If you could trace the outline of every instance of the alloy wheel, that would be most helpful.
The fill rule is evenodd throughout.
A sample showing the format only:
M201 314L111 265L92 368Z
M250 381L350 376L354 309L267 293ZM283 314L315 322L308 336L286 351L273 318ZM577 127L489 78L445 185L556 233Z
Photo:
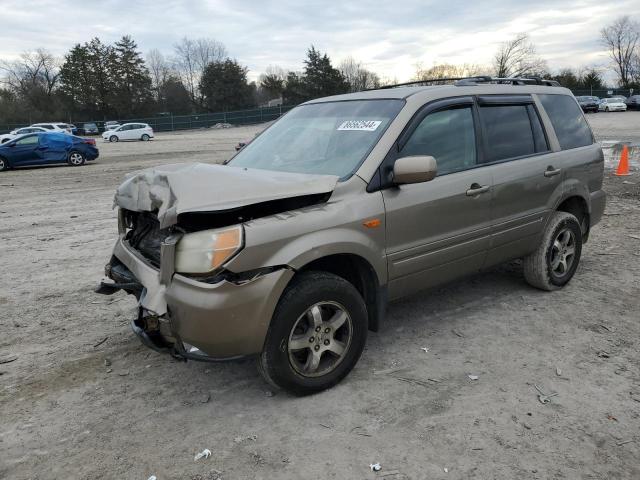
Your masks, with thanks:
M562 277L571 269L575 256L576 239L572 229L566 228L560 231L554 240L552 245L550 262L552 274L557 277Z
M291 331L287 347L291 365L298 374L308 377L316 377L324 375L334 370L343 360L349 349L353 335L353 321L343 306L335 302L326 301L314 304L298 318Z
M75 166L79 166L83 164L84 160L83 155L77 152L72 152L69 158L70 163Z

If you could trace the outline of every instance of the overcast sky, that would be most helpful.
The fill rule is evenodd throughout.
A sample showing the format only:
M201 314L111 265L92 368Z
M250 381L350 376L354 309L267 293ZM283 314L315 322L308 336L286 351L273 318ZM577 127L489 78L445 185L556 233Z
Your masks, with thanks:
M0 58L9 59L26 50L44 47L61 56L75 44L97 36L103 41L112 42L124 34L131 35L144 53L155 47L170 57L173 44L182 37L211 37L225 43L230 55L248 67L252 80L269 65L278 65L287 69L300 70L307 47L311 44L330 55L335 64L350 54L384 77L405 81L411 78L418 62L427 68L435 63L463 63L490 64L498 44L520 32L529 33L541 56L547 60L551 70L566 66L577 67L594 65L607 66L608 61L598 41L600 29L618 16L640 11L640 0L537 0L533 3L522 0L460 1L456 0L362 1L310 1L174 0L0 0Z

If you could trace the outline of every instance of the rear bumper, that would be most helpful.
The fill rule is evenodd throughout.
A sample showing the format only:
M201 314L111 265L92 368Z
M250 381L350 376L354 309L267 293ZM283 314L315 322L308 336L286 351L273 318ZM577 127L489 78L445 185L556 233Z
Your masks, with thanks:
M120 238L114 249L114 257L130 272L131 276L140 286L138 318L132 323L132 328L145 345L160 351L165 351L184 358L207 360L229 359L261 352L270 322L279 299L294 272L286 268L266 272L242 283L234 283L225 279L213 284L201 282L179 274L167 275L151 266ZM106 275L116 282L123 282L122 275L117 275L108 265Z
M590 194L590 203L591 209L589 221L591 227L597 224L601 219L605 209L606 205L606 193L602 190L598 190Z

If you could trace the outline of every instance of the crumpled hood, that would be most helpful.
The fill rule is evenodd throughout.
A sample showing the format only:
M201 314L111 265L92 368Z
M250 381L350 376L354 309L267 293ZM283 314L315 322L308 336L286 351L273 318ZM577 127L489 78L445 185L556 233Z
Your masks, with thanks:
M301 174L198 163L194 164L172 164L131 173L117 189L113 205L133 211L157 211L161 229L176 223L178 215L188 212L211 212L228 210L275 200L316 194L329 193L334 190L339 177L331 175Z

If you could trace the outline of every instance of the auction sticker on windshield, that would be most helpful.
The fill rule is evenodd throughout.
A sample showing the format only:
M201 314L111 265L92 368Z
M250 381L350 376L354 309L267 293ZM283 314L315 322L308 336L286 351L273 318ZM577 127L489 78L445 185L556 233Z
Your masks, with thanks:
M338 131L344 130L345 131L375 131L382 122L382 121L355 120L354 120L353 120L343 122L338 128Z

